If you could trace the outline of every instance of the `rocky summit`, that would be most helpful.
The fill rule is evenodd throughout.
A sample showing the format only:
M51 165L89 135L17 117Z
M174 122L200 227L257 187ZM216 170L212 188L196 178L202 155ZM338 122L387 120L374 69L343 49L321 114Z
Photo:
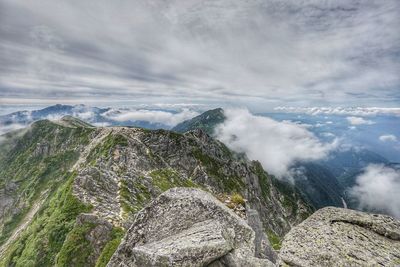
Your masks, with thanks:
M119 266L274 266L268 259L255 258L255 233L247 223L209 193L198 189L182 188L173 188L162 194L149 205L137 214L136 218L123 241L109 263L108 267Z
M400 221L394 219L388 216L375 214L371 214L340 208L327 207L319 210L302 223L294 228L285 236L279 256L281 265L298 266L400 266Z

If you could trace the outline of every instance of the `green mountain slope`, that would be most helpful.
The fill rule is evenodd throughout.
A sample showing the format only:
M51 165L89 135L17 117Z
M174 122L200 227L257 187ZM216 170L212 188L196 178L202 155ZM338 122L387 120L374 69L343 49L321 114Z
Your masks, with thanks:
M203 113L189 120L183 121L185 122L180 123L173 128L172 131L183 133L191 130L200 129L204 130L207 134L212 135L214 130L215 126L221 123L225 120L225 116L223 112L223 109L219 108L211 110L210 110Z
M199 187L225 199L245 197L247 207L258 210L264 229L275 243L294 225L306 218L312 211L292 186L278 181L264 171L259 163L250 161L233 153L221 143L213 139L200 129L182 134L170 131L119 127L107 128L95 128L70 117L57 122L45 121L36 122L28 129L5 136L1 144L0 169L1 236L0 253L0 266L105 266L120 242L124 232L129 226L135 214L155 197L171 187Z

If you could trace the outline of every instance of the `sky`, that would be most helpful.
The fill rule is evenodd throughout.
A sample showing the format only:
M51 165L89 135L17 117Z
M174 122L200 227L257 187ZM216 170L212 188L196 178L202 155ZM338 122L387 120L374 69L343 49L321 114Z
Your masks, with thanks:
M172 104L202 104L214 106L235 105L259 112L283 106L298 107L320 106L400 107L400 0L331 1L269 0L236 1L232 0L140 0L130 1L86 0L82 1L54 0L0 0L0 105L46 105L58 103L102 105L119 104L130 105L167 103Z

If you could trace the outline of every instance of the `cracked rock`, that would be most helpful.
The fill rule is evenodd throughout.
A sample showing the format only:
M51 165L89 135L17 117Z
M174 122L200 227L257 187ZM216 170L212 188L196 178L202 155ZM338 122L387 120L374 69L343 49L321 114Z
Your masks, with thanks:
M273 265L268 259L260 259L255 257L255 235L253 230L248 226L246 222L210 194L201 190L192 188L173 188L160 195L148 206L139 212L127 234L108 264L109 267L118 266L206 266L210 264L214 266L271 266Z
M298 226L293 228L285 237L279 256L281 265L288 266L389 266L398 266L400 263L400 221L384 215L371 214L345 209L329 207L319 210Z

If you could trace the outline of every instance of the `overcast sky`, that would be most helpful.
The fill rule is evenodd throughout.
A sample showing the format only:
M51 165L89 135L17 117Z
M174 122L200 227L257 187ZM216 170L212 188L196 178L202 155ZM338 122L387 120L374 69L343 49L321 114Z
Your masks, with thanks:
M0 0L0 104L107 103L193 103L213 105L238 105L257 110L265 110L284 105L297 107L314 106L364 106L397 107L400 103L400 0L359 1L339 0L330 1L226 0L139 0L133 1L85 0L79 1L55 0Z

